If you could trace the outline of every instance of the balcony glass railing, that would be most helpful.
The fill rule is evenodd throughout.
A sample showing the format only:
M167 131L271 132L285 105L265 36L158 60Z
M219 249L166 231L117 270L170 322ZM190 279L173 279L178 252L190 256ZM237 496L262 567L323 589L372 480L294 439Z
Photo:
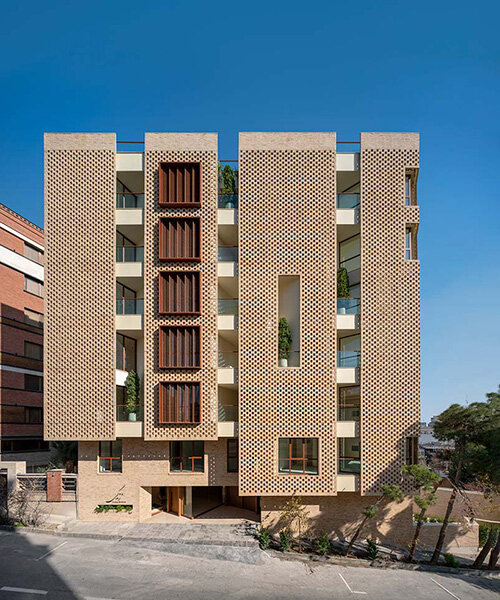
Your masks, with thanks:
M116 209L133 209L144 208L144 194L142 193L137 194L127 193L117 193L116 198Z
M223 315L238 315L238 298L232 298L230 299L218 299L218 314Z
M355 315L360 314L360 299L354 298L337 298L337 313L342 314Z
M218 193L218 208L225 209L238 209L238 193L230 194Z
M360 367L360 351L339 351L337 354L337 367Z
M140 246L116 246L116 262L122 263L125 262L144 262L144 247Z
M127 421L143 421L143 405L137 405L133 411L129 410L125 404L116 404L116 420L120 422Z
M218 352L218 368L238 368L238 351L226 351L224 352Z
M116 298L116 315L142 315L144 312L144 298Z
M359 208L360 204L360 193L344 193L342 194L337 194L337 208L342 209L355 209Z
M360 421L360 407L359 403L357 404L343 404L339 405L338 414L338 421Z
M238 246L218 246L218 262L238 262Z
M339 457L339 462L338 469L340 473L347 473L360 474L360 457L343 457Z
M219 404L218 409L218 422L238 422L238 405L227 405Z

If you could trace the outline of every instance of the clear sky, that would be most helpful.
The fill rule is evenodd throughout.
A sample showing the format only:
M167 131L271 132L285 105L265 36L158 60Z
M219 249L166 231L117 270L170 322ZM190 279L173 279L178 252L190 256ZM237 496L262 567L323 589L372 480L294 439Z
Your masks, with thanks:
M499 222L499 2L426 1L414 2L326 2L262 1L219 3L200 1L60 1L3 3L0 26L0 201L42 226L43 218L43 131L112 131L122 140L143 139L143 131L218 131L220 158L237 158L237 131L337 131L340 140L359 139L359 131L420 131L421 144L419 253L422 271L422 418L427 420L453 402L480 400L500 383L499 354L500 313Z

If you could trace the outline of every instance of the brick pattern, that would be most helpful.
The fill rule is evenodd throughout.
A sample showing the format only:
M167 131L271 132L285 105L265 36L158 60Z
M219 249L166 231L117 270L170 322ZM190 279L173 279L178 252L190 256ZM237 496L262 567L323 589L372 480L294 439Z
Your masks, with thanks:
M362 134L361 141L361 303L362 317L361 340L361 494L367 495L380 493L381 485L400 482L404 456L405 437L418 435L420 416L420 363L419 260L405 260L405 229L408 224L418 224L419 210L417 206L406 207L404 203L404 170L419 167L418 138L416 134L391 138L391 134Z
M52 149L45 150L46 256L45 398L44 433L46 440L109 440L115 437L115 249L115 151L110 149ZM78 145L78 139L69 138L71 145ZM87 143L92 143L92 136L86 136ZM108 134L113 144L114 136Z
M147 141L145 150L145 252L144 275L145 303L144 329L145 337L145 440L189 439L208 440L217 438L217 153L209 150L163 150L157 146L151 150ZM202 200L201 208L180 208L174 209L158 206L159 190L158 169L160 162L201 162L202 180L201 184ZM190 217L201 217L201 234L202 258L200 262L185 261L169 263L159 261L158 220L163 216ZM160 271L181 271L200 271L202 283L201 315L169 316L159 314L158 280ZM202 368L194 370L159 369L159 329L160 325L202 325L202 342L201 346ZM200 425L159 425L159 385L160 381L201 381L202 419Z
M314 138L300 139L301 134L290 134L296 146L287 150L287 133L283 139L283 149L258 149L250 139L246 148L240 145L239 247L240 299L240 356L239 360L240 408L240 495L270 495L283 494L324 495L335 494L335 302L336 297L335 280L335 135L331 136L331 149L314 149ZM280 275L300 275L300 368L279 368L277 352L278 336L278 279ZM282 475L277 472L279 437L315 437L319 439L319 475ZM275 145L270 134L264 134L263 148Z

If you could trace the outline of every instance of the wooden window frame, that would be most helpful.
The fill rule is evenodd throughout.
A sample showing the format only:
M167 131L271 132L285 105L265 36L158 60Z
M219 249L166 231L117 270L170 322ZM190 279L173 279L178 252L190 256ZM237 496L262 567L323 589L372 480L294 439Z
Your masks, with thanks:
M419 453L418 451L419 445L417 436L409 436L405 438L405 454L404 459L406 465L411 465L418 464Z
M319 473L319 439L317 438L296 437L278 438L278 474L283 475L300 475L317 476ZM305 450L306 440L313 440L316 439L316 444L317 454L316 458L307 458ZM302 450L302 457L292 457L292 440L302 440L301 444ZM279 454L279 442L283 439L288 440L288 458L281 458ZM292 472L291 465L293 461L302 462L302 473ZM316 473L309 473L305 470L307 461L314 461L316 464ZM280 470L280 464L288 462L288 472Z
M200 262L202 259L202 221L201 217L195 216L165 216L159 218L158 225L159 236L158 257L161 262ZM199 257L182 257L162 256L161 254L163 246L163 233L164 229L163 224L164 222L181 221L187 221L189 220L198 222L199 244Z
M201 162L195 161L165 161L160 163L158 168L159 190L158 203L160 207L173 208L200 208L202 203L202 166ZM163 202L162 199L166 197L168 190L167 179L167 173L166 168L172 165L178 168L183 166L195 167L195 177L197 178L198 192L198 200L190 202Z
M161 315L201 315L202 297L202 273L199 271L180 271L161 271L158 276L159 302L158 313ZM167 277L171 275L179 275L182 274L194 274L198 281L198 301L199 311L186 312L162 311L165 301L165 296L164 285L166 287Z
M227 461L226 466L227 464L227 473L239 473L239 455L238 438L228 438L227 441L226 451ZM236 469L231 469L231 471L229 467L230 461L230 449L230 445L236 443Z
M176 440L174 441L170 441L169 450L170 471L173 473L188 473L199 474L205 472L205 452L204 441L200 440L192 440L186 441ZM191 444L191 455L187 458L191 463L191 469L184 469L182 448L184 444ZM201 456L197 455L194 455L194 445L196 442L203 443L203 452ZM202 471L194 471L194 460L203 460L203 467ZM177 444L179 444L181 449L180 456L174 456L172 450L173 444ZM179 470L172 470L172 462L175 458L179 460Z
M198 370L202 368L202 327L199 325L163 325L159 327L159 343L158 345L159 349L158 364L160 369L183 369ZM199 350L198 365L177 365L165 364L163 363L164 349L163 345L164 343L164 337L163 332L167 330L188 330L187 329L198 330Z
M104 443L110 443L111 456L103 456L101 450L103 442L99 442L98 467L98 474L114 474L123 472L123 448L121 440L111 440ZM106 471L101 471L101 460L110 460L110 469ZM113 445L119 443L120 445L120 456L113 456ZM121 467L119 471L113 471L113 461L117 461L121 461Z
M202 385L201 381L191 381L187 382L183 381L167 381L159 383L159 425L168 425L172 424L197 425L201 423L202 407ZM193 386L193 389L198 388L198 402L199 406L198 413L198 420L194 419L189 421L181 420L170 420L165 412L164 408L167 404L166 389L167 385L174 385ZM195 395L193 392L192 397L191 415L194 417L196 413L195 406ZM175 413L179 414L178 396L176 395L175 402L177 403Z

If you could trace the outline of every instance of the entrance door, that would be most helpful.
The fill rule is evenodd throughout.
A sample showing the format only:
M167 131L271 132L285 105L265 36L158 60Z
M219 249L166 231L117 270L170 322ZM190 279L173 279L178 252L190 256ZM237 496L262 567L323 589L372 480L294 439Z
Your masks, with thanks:
M168 487L167 500L167 511L172 512L178 515L178 516L182 516L184 512L185 502L185 486L176 486L174 487Z

